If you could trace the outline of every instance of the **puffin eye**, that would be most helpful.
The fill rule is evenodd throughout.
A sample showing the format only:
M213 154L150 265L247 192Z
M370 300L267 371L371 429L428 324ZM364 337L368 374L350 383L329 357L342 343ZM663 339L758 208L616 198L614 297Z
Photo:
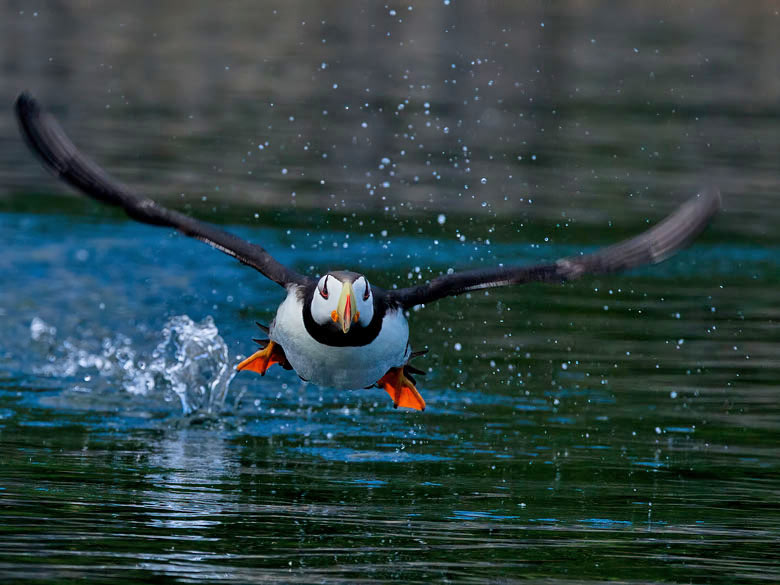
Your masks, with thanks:
M323 285L319 292L323 299L328 299L329 295L327 287L327 282L328 276L326 276L324 280Z
M365 290L363 297L363 300L366 301L369 299L371 293L370 288L370 287L367 280L364 282L366 283Z

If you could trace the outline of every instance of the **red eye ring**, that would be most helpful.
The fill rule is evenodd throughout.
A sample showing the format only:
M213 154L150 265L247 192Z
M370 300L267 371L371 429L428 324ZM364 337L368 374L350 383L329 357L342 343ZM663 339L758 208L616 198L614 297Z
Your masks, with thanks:
M328 277L326 275L323 285L322 289L318 290L323 299L328 299L329 295L327 288L327 279Z
M366 280L366 285L364 294L363 296L363 300L366 301L369 299L370 295L370 288L367 281Z

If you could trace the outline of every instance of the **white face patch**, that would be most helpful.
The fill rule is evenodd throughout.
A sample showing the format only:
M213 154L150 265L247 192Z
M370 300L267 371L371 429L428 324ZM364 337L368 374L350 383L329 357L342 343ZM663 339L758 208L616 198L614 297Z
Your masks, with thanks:
M358 323L362 326L368 326L373 317L374 311L374 304L373 294L370 286L367 280L364 276L360 276L353 285L353 289L355 294L359 316Z
M342 293L343 283L333 275L327 274L320 279L312 298L311 311L312 317L317 324L324 325L336 322L339 300ZM369 284L364 276L359 276L352 285L355 303L354 309L359 314L356 324L365 327L369 325L374 315L374 304L373 293Z
M335 322L333 318L333 314L337 309L339 300L342 290L342 283L337 279L330 275L325 275L319 281L313 296L311 306L311 313L315 322L321 325Z

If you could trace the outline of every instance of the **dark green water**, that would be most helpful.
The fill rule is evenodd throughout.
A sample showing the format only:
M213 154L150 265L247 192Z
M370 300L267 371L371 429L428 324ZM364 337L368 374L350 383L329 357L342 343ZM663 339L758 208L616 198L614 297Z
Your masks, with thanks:
M392 7L290 2L277 6L192 4L43 7L5 6L0 26L0 149L0 582L5 583L429 583L768 583L780 580L780 406L778 139L780 132L777 15L770 5L606 5L504 6L459 3ZM291 371L233 375L232 366L253 349L254 321L269 322L284 292L249 269L193 240L125 220L122 215L75 197L41 171L17 137L9 103L25 86L50 105L79 144L124 181L255 241L301 271L358 268L379 286L403 285L453 267L548 260L618 240L658 220L708 180L721 186L725 210L692 248L656 267L559 286L533 285L443 300L410 315L412 344L430 352L417 363L428 372L418 386L429 405L424 413L395 410L383 391L346 392L303 384Z

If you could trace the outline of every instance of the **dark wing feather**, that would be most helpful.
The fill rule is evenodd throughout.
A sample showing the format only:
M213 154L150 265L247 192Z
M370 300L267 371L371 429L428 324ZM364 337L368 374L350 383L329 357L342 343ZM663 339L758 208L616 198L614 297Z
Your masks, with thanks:
M254 268L273 281L285 287L292 283L305 285L310 279L280 264L265 250L234 235L181 213L165 208L148 198L138 195L111 177L95 163L81 153L69 139L52 115L43 111L36 99L24 91L16 100L15 109L21 132L30 148L38 155L46 167L63 180L83 193L106 204L122 207L131 218L147 224L172 227L186 235L200 240Z
M388 292L388 300L395 302L406 308L466 292L485 288L536 282L560 282L575 279L586 274L601 274L624 270L645 264L654 264L662 261L689 244L707 225L720 206L720 196L717 189L708 189L684 204L670 216L652 228L634 237L592 253L560 259L553 263L523 267L501 267L490 269L478 269L439 276L427 284Z

